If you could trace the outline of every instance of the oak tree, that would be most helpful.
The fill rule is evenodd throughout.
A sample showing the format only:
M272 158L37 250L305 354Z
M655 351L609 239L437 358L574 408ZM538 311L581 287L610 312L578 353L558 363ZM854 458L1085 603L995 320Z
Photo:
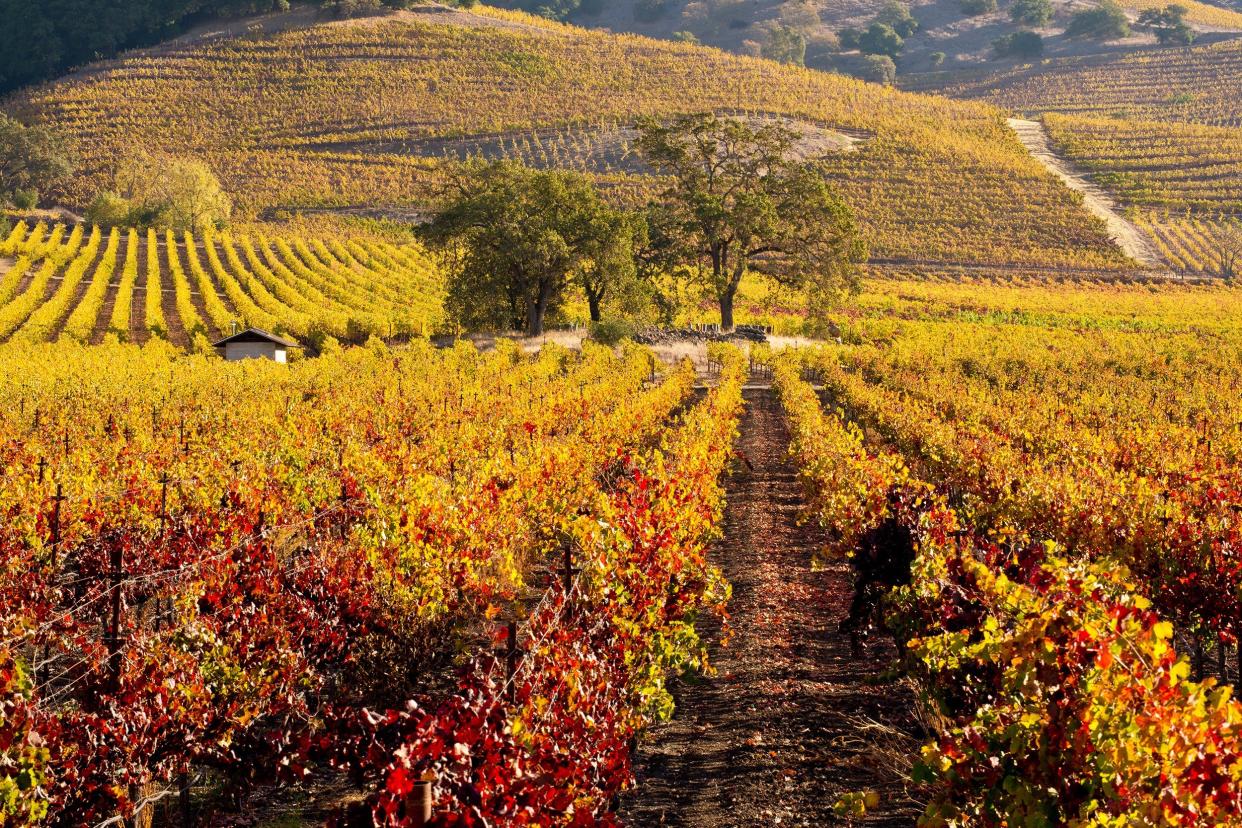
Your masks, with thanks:
M561 305L571 285L578 283L587 294L595 317L614 280L625 276L626 269L633 267L632 242L635 230L631 221L605 203L591 181L580 173L558 170L534 170L511 161L486 162L472 161L462 166L452 178L443 208L422 231L423 238L444 252L449 281L448 306L464 326L477 329L518 328L533 336L542 334L548 314Z
M723 329L733 329L735 298L743 277L750 271L766 274L786 285L805 291L813 308L822 304L824 297L859 287L858 264L867 257L852 210L831 188L819 163L799 157L797 133L777 121L754 122L711 114L681 116L668 124L652 119L640 120L638 146L645 160L669 181L660 201L651 207L652 243L675 270L703 281L718 301Z

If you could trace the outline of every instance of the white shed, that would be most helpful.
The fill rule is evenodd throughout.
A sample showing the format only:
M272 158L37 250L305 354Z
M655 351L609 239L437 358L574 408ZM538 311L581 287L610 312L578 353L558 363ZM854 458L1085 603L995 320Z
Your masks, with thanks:
M214 343L215 349L228 361L238 361L248 359L263 358L270 359L279 363L286 363L288 349L301 347L296 343L255 328L251 328Z

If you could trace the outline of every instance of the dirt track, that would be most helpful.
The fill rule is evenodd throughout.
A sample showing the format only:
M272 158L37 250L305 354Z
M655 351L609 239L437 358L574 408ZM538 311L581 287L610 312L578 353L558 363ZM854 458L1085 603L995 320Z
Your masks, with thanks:
M912 826L920 810L907 788L903 773L922 742L914 735L913 694L905 684L877 678L892 664L892 648L873 645L862 660L852 659L849 638L836 630L852 596L849 568L844 564L813 573L808 563L820 539L813 529L796 525L803 494L787 454L788 436L775 397L766 388L748 391L740 448L752 467L740 469L730 480L724 535L713 555L735 587L731 611L734 636L727 648L718 646L719 629L704 629L717 643L712 652L719 675L680 687L675 721L658 729L643 745L636 761L640 786L627 796L620 813L626 825L705 828L847 824L831 812L842 792L872 790L881 794L882 806L854 825Z
M1152 267L1164 267L1151 242L1143 232L1117 212L1115 203L1107 193L1076 171L1053 150L1043 124L1037 121L1015 118L1010 118L1008 123L1031 154L1069 187L1083 195L1085 207L1093 214L1105 221L1111 236L1125 254L1142 264Z

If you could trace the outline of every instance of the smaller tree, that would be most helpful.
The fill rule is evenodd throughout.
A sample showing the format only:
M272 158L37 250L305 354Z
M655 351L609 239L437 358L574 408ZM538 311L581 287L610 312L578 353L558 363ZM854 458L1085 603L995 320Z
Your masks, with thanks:
M963 13L969 16L978 16L991 13L997 11L997 0L961 0L960 7Z
M885 85L891 85L895 83L897 74L896 65L892 58L887 55L867 55L864 59L864 67L860 75L862 79Z
M196 159L167 155L149 155L143 154L123 162L117 172L114 192L101 194L91 208L110 215L118 215L125 203L130 208L126 223L138 226L154 226L199 231L223 225L232 214L232 203L212 170L203 162Z
M1131 32L1129 21L1123 8L1112 0L1104 0L1098 7L1077 12L1071 19L1065 33L1067 37L1103 40L1118 39L1128 37Z
M873 21L890 26L901 38L909 38L919 30L920 25L917 19L913 17L908 6L899 0L888 0L877 14Z
M65 144L56 134L42 126L28 126L0 112L0 202L10 199L18 192L36 193L54 188L73 172L73 164Z
M1242 224L1221 222L1210 235L1211 245L1217 261L1217 272L1222 278L1231 280L1237 277L1239 267L1242 263Z
M1138 25L1154 34L1161 45L1172 46L1187 46L1192 44L1196 38L1196 32L1184 21L1189 9L1181 4L1172 4L1160 9L1149 9L1142 12L1138 19Z
M722 328L729 330L734 326L734 300L744 275L756 271L805 292L812 307L826 297L858 286L858 264L867 255L850 207L831 189L820 166L796 157L797 133L778 123L755 124L708 113L680 117L668 125L650 118L640 121L638 146L646 161L671 182L651 211L651 238L656 254L648 257L699 282L713 293L719 304Z
M1027 31L1020 31L1006 34L993 41L993 49L996 55L1001 58L1012 57L1027 59L1038 57L1043 53L1043 39L1038 33Z
M582 249L582 258L576 269L576 279L586 297L591 321L597 323L601 321L604 302L631 288L637 276L636 251L647 243L647 227L645 219L641 214L601 206L585 221Z
M1054 11L1050 0L1015 0L1010 8L1010 16L1015 23L1035 27L1042 27L1047 25L1052 19Z
M472 161L462 166L452 180L442 209L420 234L443 253L449 277L448 307L464 326L477 329L522 329L530 336L542 335L547 317L563 303L568 287L576 280L602 303L612 286L631 272L635 225L604 203L592 182L580 173L555 170L534 170L511 161L492 162Z
M782 24L773 24L768 29L766 38L761 48L761 56L781 63L801 66L805 65L806 50L807 46L805 37L798 29Z
M861 52L871 55L886 55L892 58L896 58L904 48L904 39L889 25L877 22L871 24L866 31L860 35L858 45Z

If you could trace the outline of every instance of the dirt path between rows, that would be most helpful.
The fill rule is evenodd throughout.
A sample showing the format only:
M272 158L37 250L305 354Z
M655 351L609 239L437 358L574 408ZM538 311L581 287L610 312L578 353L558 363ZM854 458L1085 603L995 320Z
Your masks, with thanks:
M1152 242L1142 230L1118 213L1115 202L1105 191L1076 170L1053 150L1044 125L1038 121L1010 117L1008 124L1031 154L1071 189L1083 194L1085 208L1106 222L1110 235L1124 253L1144 265L1156 268L1165 268Z
M803 493L787 453L789 435L771 390L748 390L740 447L751 468L741 468L729 481L724 537L714 548L714 557L734 586L731 643L722 648L718 626L704 624L703 633L710 637L718 676L682 685L677 692L678 711L673 721L650 734L636 757L639 786L625 797L620 813L625 825L699 828L845 825L831 810L842 792L870 790L880 794L881 806L852 825L912 826L921 810L907 786L905 772L921 744L913 714L914 696L906 683L878 678L894 662L891 647L874 644L862 660L852 659L849 638L836 630L853 594L847 564L812 573L809 563L821 539L815 530L796 525Z

